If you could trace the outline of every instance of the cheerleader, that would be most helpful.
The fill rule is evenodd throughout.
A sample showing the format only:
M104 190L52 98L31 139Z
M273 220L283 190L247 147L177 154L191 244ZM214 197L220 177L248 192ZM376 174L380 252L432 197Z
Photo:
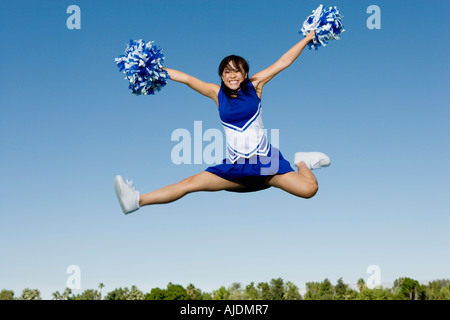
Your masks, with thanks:
M141 193L134 188L132 182L123 180L121 176L116 176L114 186L121 208L125 214L133 212L144 206L173 202L193 192L204 191L252 192L274 187L281 189L297 197L310 198L318 192L318 182L312 170L330 166L330 158L321 152L297 152L294 156L294 163L297 168L297 173L293 170L289 162L284 158L279 149L270 144L264 129L262 118L261 99L264 86L279 73L291 65L315 36L314 31L310 31L305 37L290 49L274 64L250 77L248 63L241 57L234 55L223 58L218 70L222 85L204 82L183 72L168 68L164 68L171 80L185 84L194 90L214 101L226 136L226 158L219 164L178 182L147 193Z

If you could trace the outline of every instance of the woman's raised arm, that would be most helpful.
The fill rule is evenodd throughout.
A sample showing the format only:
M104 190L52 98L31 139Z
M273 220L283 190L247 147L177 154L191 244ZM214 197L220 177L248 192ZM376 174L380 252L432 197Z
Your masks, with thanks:
M205 96L210 98L215 101L218 106L218 94L220 89L219 85L212 83L207 83L200 80L192 76L180 71L168 68L162 68L167 71L170 77L170 79L187 85L191 88Z
M251 80L255 87L257 91L261 92L263 86L268 82L275 76L280 72L288 67L296 60L303 50L308 43L313 39L315 35L314 31L311 31L308 35L290 49L277 61L268 68L263 70L252 76Z

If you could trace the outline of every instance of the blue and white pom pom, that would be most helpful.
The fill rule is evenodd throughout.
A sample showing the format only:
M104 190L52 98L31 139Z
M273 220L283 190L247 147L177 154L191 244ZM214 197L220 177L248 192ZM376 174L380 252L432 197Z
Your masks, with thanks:
M141 39L137 40L130 40L130 43L127 47L124 54L115 59L115 61L120 71L125 73L126 77L125 77L129 82L129 87L134 95L152 95L159 91L167 84L167 80L170 79L167 71L163 70L162 62L165 58L161 51L162 49L151 41L146 43Z
M336 7L329 7L329 9L325 9L322 4L315 10L313 10L311 15L304 21L302 29L299 33L304 33L302 34L306 36L311 30L315 30L315 37L308 44L310 49L317 49L321 46L326 46L329 40L340 40L339 35L346 30L343 27L342 21L342 17Z

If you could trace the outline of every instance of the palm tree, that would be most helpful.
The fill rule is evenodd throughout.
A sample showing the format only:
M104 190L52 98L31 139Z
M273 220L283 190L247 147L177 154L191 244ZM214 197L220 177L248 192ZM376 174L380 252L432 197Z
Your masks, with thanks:
M62 299L65 300L70 300L70 295L72 294L72 290L70 288L66 288L63 294L62 295Z
M357 285L359 292L360 292L366 288L366 285L364 279L360 278L357 283Z
M195 286L191 283L186 287L186 290L187 294L192 298L190 299L195 300L196 296L196 290Z
M104 284L102 283L100 283L98 287L100 291L99 294L99 300L102 300L102 294L101 291L103 287L104 289Z
M53 300L62 300L62 298L61 294L57 291L53 293L52 294Z

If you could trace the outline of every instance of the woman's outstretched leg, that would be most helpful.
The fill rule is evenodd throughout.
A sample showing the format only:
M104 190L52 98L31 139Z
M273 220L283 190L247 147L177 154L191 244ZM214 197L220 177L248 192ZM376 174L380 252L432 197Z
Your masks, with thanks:
M289 172L284 174L278 174L267 179L266 182L268 185L276 187L299 197L306 198L311 198L317 193L318 189L318 184L317 180L315 176L305 163L303 161L296 164L298 169L298 173L293 172Z
M227 180L207 171L202 172L187 178L177 183L170 185L164 187L148 193L142 194L135 190L131 182L123 181L122 177L117 176L114 182L116 194L122 209L125 214L133 212L139 209L140 207L155 204L160 204L169 203L177 200L192 192L203 191L217 191L242 188L245 186L241 184Z
M139 207L148 205L169 203L177 200L192 192L205 191L218 191L245 187L237 182L233 182L220 177L210 172L204 171L202 172L187 178L179 182L145 194L140 194Z
M330 158L326 155L320 152L297 152L294 158L294 162L298 169L298 173L290 172L283 174L278 174L267 179L266 180L266 184L276 187L302 198L311 198L318 192L318 183L316 178L310 169L317 169L329 166L331 162Z

